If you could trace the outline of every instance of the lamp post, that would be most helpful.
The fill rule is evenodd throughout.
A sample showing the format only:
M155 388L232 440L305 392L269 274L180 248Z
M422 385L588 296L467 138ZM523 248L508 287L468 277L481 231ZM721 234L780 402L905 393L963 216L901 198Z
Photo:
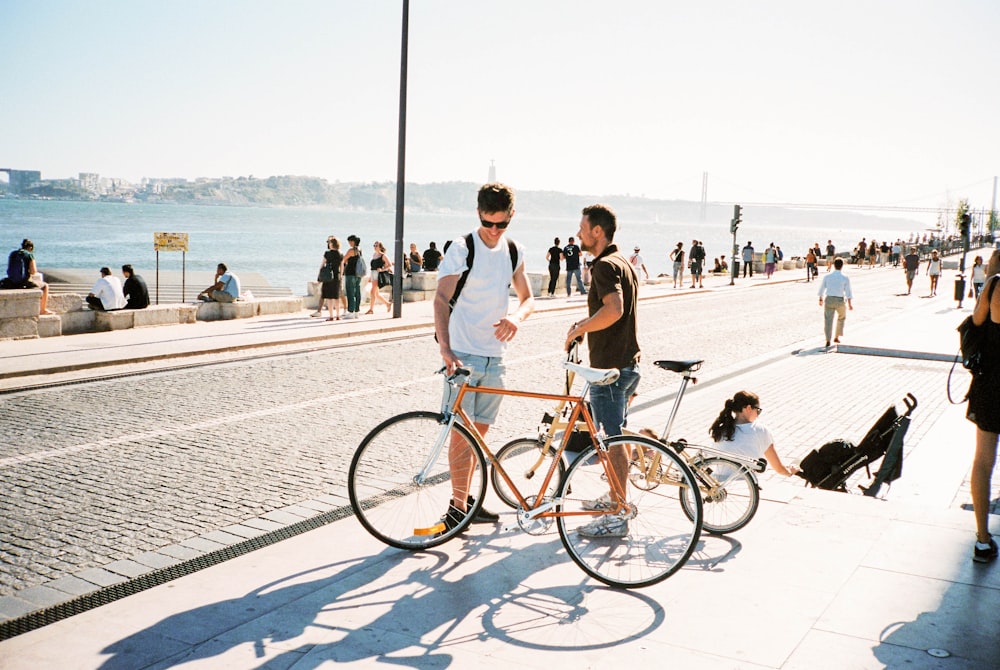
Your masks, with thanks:
M408 37L409 0L403 0L402 15L400 66L400 83L398 125L398 139L396 195L395 241L394 264L395 270L392 288L393 296L393 318L401 318L403 268L404 244L405 165L406 114Z

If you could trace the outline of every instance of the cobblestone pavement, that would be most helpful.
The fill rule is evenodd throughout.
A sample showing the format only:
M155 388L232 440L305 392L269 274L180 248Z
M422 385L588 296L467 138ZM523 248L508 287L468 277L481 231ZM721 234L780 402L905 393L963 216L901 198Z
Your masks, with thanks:
M87 383L0 396L0 427L7 440L0 448L0 596L172 544L322 495L347 504L345 481L351 454L366 432L384 418L410 409L433 409L438 403L441 381L434 374L437 347L427 331L404 341L358 344L349 348ZM721 379L760 365L752 387L765 400L768 421L785 455L798 458L828 439L842 435L856 438L885 408L909 390L921 399L920 414L939 412L947 367L940 363L818 354L808 371L771 362L787 359L790 348L810 338L812 346L822 345L821 308L817 306L815 282L764 286L763 281L749 289L680 295L641 304L640 339L645 359L705 357L704 375ZM561 387L561 341L570 323L585 311L582 303L578 312L540 313L525 324L508 356L509 387L555 391ZM891 327L893 317L920 302L895 295L903 284L900 270L853 271L857 308L848 315L846 342L862 327ZM701 435L733 387L717 382L693 395L682 411L676 434ZM489 441L494 445L531 431L546 407L509 398ZM646 364L637 409L674 387L676 380ZM921 423L915 422L912 433L919 438ZM942 308L954 305L938 297Z

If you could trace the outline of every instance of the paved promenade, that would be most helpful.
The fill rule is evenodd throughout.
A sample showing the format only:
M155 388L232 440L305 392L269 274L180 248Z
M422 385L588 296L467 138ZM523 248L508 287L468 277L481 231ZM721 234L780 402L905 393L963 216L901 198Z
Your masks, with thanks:
M90 575L101 586L142 585L150 571L176 569L184 576L0 642L0 668L316 668L339 663L371 668L386 664L418 668L508 667L847 668L996 668L1000 661L1000 569L970 562L974 533L967 486L975 433L961 406L948 404L944 391L957 340L954 328L973 305L915 296L900 299L899 307L849 328L843 346L823 350L818 322L815 337L723 368L706 368L686 397L672 436L700 441L725 398L742 387L758 393L783 458L794 462L830 438L859 439L885 408L909 392L919 398L906 444L903 477L880 499L814 490L770 473L762 477L762 507L748 527L725 538L705 535L685 569L648 590L619 591L589 580L566 556L555 532L535 537L477 525L466 537L420 555L391 550L373 539L344 511L342 495L305 500L268 519L249 520L161 553L162 565L152 555ZM404 318L320 324L315 319L279 317L142 329L14 343L0 350L0 390L55 383L100 374L128 374L167 366L342 345L355 333L388 340L427 330L430 304L404 304ZM74 594L39 587L0 599L0 625L73 599ZM646 365L645 376L663 375L663 384L638 398L629 426L663 426L675 383L668 374ZM790 271L730 287L721 277L706 280L706 290L731 293L734 307L745 290L771 291L779 301L787 281L801 277ZM284 528L300 528L320 516L315 528L245 553L234 549ZM580 310L581 298L537 300L539 311ZM181 569L193 559L223 555L228 546L234 557L189 574ZM642 296L654 302L696 292L647 285ZM968 381L959 367L952 392L961 399ZM488 504L499 512L503 506L491 494ZM939 293L950 293L950 273Z

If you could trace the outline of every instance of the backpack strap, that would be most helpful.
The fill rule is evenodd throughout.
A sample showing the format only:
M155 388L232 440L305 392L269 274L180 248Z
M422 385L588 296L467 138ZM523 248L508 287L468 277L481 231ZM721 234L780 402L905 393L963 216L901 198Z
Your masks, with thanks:
M467 268L460 276L453 294L449 302L449 307L453 309L466 283L468 275L472 268L475 256L475 246L472 232L464 236L468 252L466 263ZM516 271L518 256L516 245L512 239L506 239L511 262L512 274Z

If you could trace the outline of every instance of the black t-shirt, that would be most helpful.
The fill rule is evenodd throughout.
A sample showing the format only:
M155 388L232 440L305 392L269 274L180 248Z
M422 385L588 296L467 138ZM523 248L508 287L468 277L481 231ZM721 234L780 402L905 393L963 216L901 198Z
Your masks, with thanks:
M144 309L150 305L148 288L142 277L133 273L132 275L125 280L123 287L123 293L127 299L126 309Z
M580 257L581 249L575 244L568 244L563 248L562 253L564 254L566 262L566 270L569 271L580 269Z
M438 250L434 249L427 249L423 255L423 269L427 271L436 271L440 263L442 256Z
M560 264L560 261L562 250L559 246L553 246L548 250L549 262L550 267L558 268Z
M639 361L640 353L636 328L636 311L638 282L635 270L626 258L619 253L616 245L610 245L591 265L591 288L588 294L588 312L592 317L601 307L606 294L618 292L622 295L623 315L606 329L587 333L591 367L604 369L613 368L619 369L633 365Z

